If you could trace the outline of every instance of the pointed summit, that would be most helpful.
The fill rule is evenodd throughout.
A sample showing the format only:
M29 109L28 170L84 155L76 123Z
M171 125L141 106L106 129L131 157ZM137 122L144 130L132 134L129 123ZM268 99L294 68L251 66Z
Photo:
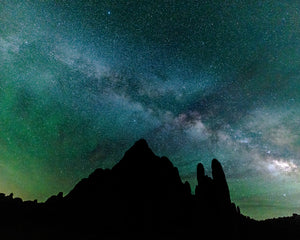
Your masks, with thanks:
M143 158L147 156L152 157L154 156L154 153L152 151L149 147L147 141L144 139L140 139L125 153L124 157L125 159L126 155L130 155L131 159L133 157L141 157Z
M146 165L151 163L149 162L153 162L154 159L158 158L152 151L149 147L148 144L145 139L140 139L125 153L123 158L113 167L113 170L120 169L124 168L128 170L128 168L139 170L143 169Z
M136 141L133 147L141 148L145 148L145 149L149 148L148 145L147 141L145 139L141 139L137 141Z
M128 155L130 155L132 158L134 154L135 157L142 157L148 155L152 157L154 156L154 154L151 149L150 149L146 140L145 139L141 139L136 142L135 143L125 154L124 158Z

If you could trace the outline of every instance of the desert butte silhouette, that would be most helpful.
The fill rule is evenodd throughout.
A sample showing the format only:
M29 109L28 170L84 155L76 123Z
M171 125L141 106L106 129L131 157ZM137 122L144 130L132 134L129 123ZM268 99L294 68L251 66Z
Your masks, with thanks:
M257 221L241 214L239 208L230 200L230 194L225 175L220 163L217 159L212 159L212 178L207 176L201 163L197 164L197 179L198 183L195 189L195 194L192 194L190 184L181 180L177 169L167 157L159 157L154 154L145 140L141 139L134 144L125 154L123 158L111 169L97 169L86 178L82 179L65 197L62 192L50 197L44 204L36 201L24 201L19 198L15 198L11 195L0 194L0 235L4 239L122 239L126 237L141 239L244 239L300 239L300 216L294 214L293 216L262 221Z

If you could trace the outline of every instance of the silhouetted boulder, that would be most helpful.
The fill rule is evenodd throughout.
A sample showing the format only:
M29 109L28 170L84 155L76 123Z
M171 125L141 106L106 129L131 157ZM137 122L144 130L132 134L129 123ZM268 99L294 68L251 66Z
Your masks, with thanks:
M202 163L198 163L197 168L197 179L198 183L195 190L195 194L198 199L201 200L201 204L206 204L210 203L213 204L214 200L214 193L215 191L213 181L211 178L206 175L205 176L205 171L203 166Z
M229 206L231 202L230 197L229 189L228 186L223 169L220 163L217 159L213 159L212 162L212 174L214 183L216 190L216 196L219 201L220 204L222 205Z
M197 168L197 179L198 183L202 181L202 180L205 175L205 171L202 163L198 163Z

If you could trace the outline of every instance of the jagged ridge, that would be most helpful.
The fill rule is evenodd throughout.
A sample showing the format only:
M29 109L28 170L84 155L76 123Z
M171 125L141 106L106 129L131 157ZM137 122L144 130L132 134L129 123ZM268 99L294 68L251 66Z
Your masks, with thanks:
M176 239L193 237L205 231L211 239L227 238L234 239L251 239L260 237L279 238L283 236L287 239L300 235L299 229L295 227L299 221L298 215L281 221L272 221L258 222L243 216L238 208L231 202L229 190L223 169L219 161L215 159L212 160L212 178L205 175L204 167L200 162L197 166L197 185L193 196L188 182L182 183L177 169L168 158L156 156L151 150L145 140L139 140L127 151L122 159L111 169L97 169L86 178L81 180L64 198L63 193L51 197L44 203L40 203L28 201L24 202L19 198L8 197L0 193L0 210L2 214L0 221L0 229L9 233L14 232L17 240L26 233L38 231L42 234L54 233L56 240L59 233L61 237L82 239L88 237L95 238L104 237L108 234L119 234L120 238L137 232L167 236L171 236ZM293 224L284 224L292 220Z
M219 223L219 228L223 229L223 235L229 225L236 225L237 209L231 202L227 182L221 165L215 158L212 162L213 179L204 175L204 169L199 170L201 165L198 165L198 185L196 188L196 194L192 196L190 186L188 182L182 183L178 170L167 157L157 157L151 150L145 140L139 140L134 146L127 151L122 159L110 170L97 169L87 178L79 182L75 187L63 200L70 206L78 206L78 204L84 206L81 210L80 215L84 218L88 218L91 211L98 212L104 217L99 220L106 229L110 229L112 225L122 231L138 231L149 230L153 231L180 232L188 229L192 230L202 224L206 228L215 227L214 219L220 219L227 218L226 222ZM114 219L118 219L117 227Z

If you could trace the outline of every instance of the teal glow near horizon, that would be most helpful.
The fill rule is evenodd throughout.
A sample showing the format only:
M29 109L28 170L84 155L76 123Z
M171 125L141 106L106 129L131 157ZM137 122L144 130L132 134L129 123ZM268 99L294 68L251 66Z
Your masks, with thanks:
M300 212L299 176L300 158L300 80L300 4L294 1L175 1L13 1L4 0L0 5L0 191L27 199L44 201L51 195L63 191L66 195L82 177L86 177L97 168L110 168L121 159L125 151L141 138L145 138L156 155L168 157L178 168L183 181L188 180L194 189L196 182L196 167L198 162L202 162L209 176L211 159L216 158L221 162L227 177L233 201L240 206L242 213L257 219L285 216Z

